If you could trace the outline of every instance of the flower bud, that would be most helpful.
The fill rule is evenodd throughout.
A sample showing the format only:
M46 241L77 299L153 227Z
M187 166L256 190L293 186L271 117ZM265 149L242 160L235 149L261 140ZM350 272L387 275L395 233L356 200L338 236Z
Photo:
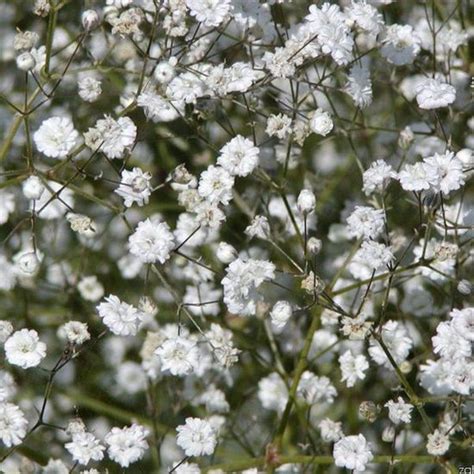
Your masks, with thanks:
M380 412L379 408L374 402L370 401L365 401L360 404L359 409L359 414L361 418L369 422L369 423L373 423L376 419Z
M231 245L225 242L220 242L217 249L216 254L217 257L219 261L225 264L229 264L237 258L238 254L235 248Z
M464 279L458 283L457 288L458 292L462 294L463 295L470 295L472 291L472 285L468 280Z
M316 203L316 199L314 193L307 189L303 189L300 193L297 200L297 207L300 213L304 214L308 214L313 211L314 211Z
M408 361L403 361L400 365L400 370L403 374L407 374L410 373L413 367L411 363Z
M158 310L157 306L154 301L150 298L146 296L142 296L139 301L138 308L141 311L146 315L150 317L154 317L158 312Z
M398 145L403 149L407 149L410 146L414 139L414 134L410 127L406 126L400 133L398 141Z
M330 115L322 109L317 109L313 114L309 122L310 129L315 133L319 135L325 136L329 134L333 128L333 122Z
M322 246L322 242L321 240L316 238L317 237L311 237L307 242L307 249L311 255L317 255L320 253Z
M385 442L389 443L393 442L393 441L395 437L395 429L393 425L389 425L385 427L382 433L382 440Z
M324 282L316 275L311 271L307 277L303 279L301 284L301 288L310 294L314 295L318 295L322 293L325 287Z
M83 12L81 20L82 20L82 24L83 28L87 31L89 31L95 28L99 25L100 21L100 19L98 13L94 10L90 9Z
M36 62L32 54L28 52L24 52L17 57L16 60L17 67L21 70L26 72L29 71L35 67L36 63Z

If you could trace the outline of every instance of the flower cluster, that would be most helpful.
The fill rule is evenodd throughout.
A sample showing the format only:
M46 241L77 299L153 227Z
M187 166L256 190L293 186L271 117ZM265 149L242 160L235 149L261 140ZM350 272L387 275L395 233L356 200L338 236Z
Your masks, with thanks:
M474 125L469 56L474 31L466 2L395 2L391 0L290 1L276 0L95 0L90 2L0 0L2 36L0 110L0 349L0 472L89 473L126 471L187 474L233 472L311 472L319 465L322 470L438 472L469 464L474 373L473 241L474 235Z

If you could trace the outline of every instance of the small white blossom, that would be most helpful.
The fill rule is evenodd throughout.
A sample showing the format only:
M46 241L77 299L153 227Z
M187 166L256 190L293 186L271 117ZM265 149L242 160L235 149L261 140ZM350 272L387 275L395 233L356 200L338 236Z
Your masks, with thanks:
M39 340L38 334L35 330L21 329L21 330L14 332L6 341L4 345L6 358L10 364L19 366L24 369L30 368L39 365L42 360L46 355L46 344Z
M184 451L187 456L196 456L209 455L213 453L217 444L216 434L210 423L206 420L195 418L186 418L185 424L177 427L177 443Z

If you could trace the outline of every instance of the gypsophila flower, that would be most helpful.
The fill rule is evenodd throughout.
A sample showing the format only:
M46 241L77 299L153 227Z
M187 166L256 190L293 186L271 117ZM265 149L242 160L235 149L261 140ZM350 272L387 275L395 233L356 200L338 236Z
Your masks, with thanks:
M177 427L177 443L184 451L187 456L196 456L209 455L213 453L217 444L216 433L208 421L202 419L189 417L185 419L185 424Z
M404 65L412 63L419 52L421 40L417 34L410 25L401 25L395 24L389 26L386 31L384 42L384 46L381 49L381 53L389 62L398 66Z
M353 100L355 105L360 108L363 109L367 107L372 103L373 99L372 83L368 66L365 61L361 61L361 64L354 64L350 70L350 74L347 76L348 81L345 87L345 90Z
M48 157L63 159L71 152L78 142L79 138L79 133L75 130L71 119L67 117L52 117L42 122L40 128L34 133L33 138L38 150Z
M369 367L368 361L364 355L358 355L354 356L351 351L347 350L346 352L339 357L339 362L342 375L341 381L346 383L346 387L350 387L354 386L357 380L363 380L366 376L365 372Z
M365 471L367 464L373 459L373 455L371 451L370 446L365 437L361 434L357 435L351 436L346 436L337 441L333 450L333 455L336 466L343 467L357 471Z
M339 440L343 436L342 423L340 422L335 422L328 418L324 418L318 425L321 434L321 438L326 442L335 442Z
M36 200L40 198L45 188L40 178L36 176L31 176L26 180L22 183L22 189L24 196L28 199L32 199Z
M297 200L297 207L300 213L307 214L315 210L316 202L316 198L313 192L307 189L303 189L299 194Z
M128 117L120 117L117 121L111 117L106 115L104 119L99 119L96 123L94 127L89 129L84 135L85 144L93 151L99 150L105 154L109 159L123 158L126 152L130 150L135 141L137 129L132 120Z
M166 340L161 346L156 349L155 353L160 359L163 371L169 371L172 375L179 376L183 376L189 374L198 366L199 360L199 351L194 340L179 336L177 337Z
M455 329L461 336L469 341L474 342L474 307L469 307L460 310L458 309L453 309L449 314L452 319L451 322L451 327Z
M98 99L102 92L101 86L101 82L93 77L89 76L78 81L78 93L82 100L89 102L94 102Z
M421 191L430 189L430 183L427 168L421 163L416 163L413 165L406 165L398 175L402 188L407 191Z
M226 269L226 276L222 279L222 283L224 291L224 302L227 306L230 312L243 316L254 315L256 311L256 302L260 299L257 289L265 281L273 279L275 274L275 267L271 262L252 259L245 261L236 258Z
M88 327L86 323L83 323L79 321L70 321L59 327L58 332L58 336L62 339L66 340L72 344L79 345L90 339L90 335L88 331Z
M13 331L13 326L10 321L0 320L0 343L4 343L12 333ZM0 261L0 263L4 263L1 260Z
M441 82L436 79L426 79L419 83L416 89L416 96L417 102L420 108L430 110L448 106L454 102L456 98L456 91L454 87L449 84Z
M185 0L187 6L190 10L191 14L200 22L201 22L207 27L217 27L223 22L229 11L231 6L230 0Z
M337 395L337 391L330 381L329 377L322 376L320 377L315 375L309 371L305 371L302 375L297 390L297 395L303 399L307 403L311 405L322 402L333 403L334 399Z
M431 189L436 192L443 192L446 196L452 191L459 189L464 183L464 179L462 162L455 156L453 152L447 152L444 154L440 154L436 153L432 156L425 158L423 162Z
M271 236L271 231L270 226L268 220L265 216L255 215L250 225L246 227L245 232L249 237L257 237L263 239L267 239Z
M286 385L279 375L275 373L273 373L261 379L258 384L258 397L263 407L268 410L274 410L278 412L283 412L288 399L288 390Z
M12 398L16 394L17 390L17 385L16 387L15 381L12 375L4 370L0 370L0 402L5 402Z
M170 255L175 245L174 238L167 223L149 219L139 223L134 233L129 237L128 244L130 253L135 256L143 263L154 263L158 262L162 264L170 258Z
M275 136L281 139L285 139L291 131L292 120L289 116L282 114L276 115L270 115L267 120L267 123L265 132L270 136Z
M410 404L405 402L402 397L398 397L398 401L389 400L384 406L388 408L389 412L389 417L391 421L395 424L406 423L410 423L411 419L411 412L414 407Z
M131 305L121 301L116 295L110 295L101 303L96 308L99 315L102 319L104 324L116 335L127 336L137 334L139 328L143 317L143 315L138 309Z
M378 160L372 163L370 167L364 172L363 177L363 191L367 196L375 192L382 192L386 187L389 181L397 176L392 167L382 160Z
M220 150L220 154L217 160L217 163L234 176L247 176L255 169L259 162L259 150L250 140L239 135L238 135L231 140Z
M428 453L434 456L441 456L445 454L449 449L450 445L449 437L438 430L434 430L434 432L428 435L428 441L426 447Z
M8 221L10 214L14 212L15 208L15 196L11 193L7 191L0 189L0 225L4 224Z
M132 171L125 170L122 172L120 186L113 191L124 199L124 205L127 207L131 207L135 203L141 206L148 204L151 193L151 187L150 182L152 175L148 172L144 172L139 167L134 167Z
M225 169L223 167L210 165L207 170L202 173L199 182L198 191L200 196L213 204L219 204L228 205L232 197L232 189L234 185L234 177Z
M6 403L2 402L0 405L0 439L7 448L21 444L23 439L26 435L26 430L28 423L22 411L15 405L11 403Z
M98 461L102 460L104 456L103 452L106 448L101 445L98 439L91 433L84 432L74 433L71 442L65 444L65 448L71 453L73 460L83 465L87 465L91 460Z
M21 329L21 330L14 332L5 342L4 346L6 358L10 364L19 366L24 369L30 368L39 365L42 360L46 355L46 344L40 341L38 334L35 330Z
M356 206L356 207L352 214L347 218L348 230L349 235L353 237L367 239L374 239L380 235L384 228L384 212L385 211L366 206Z
M77 287L80 294L82 298L88 301L96 302L102 298L104 294L104 289L102 284L100 283L95 275L90 276L85 276L78 282Z
M146 438L150 432L146 428L138 424L134 423L131 426L122 428L114 427L111 430L105 437L105 442L108 446L107 452L111 460L115 461L122 467L126 468L131 464L141 459L148 448L148 444Z

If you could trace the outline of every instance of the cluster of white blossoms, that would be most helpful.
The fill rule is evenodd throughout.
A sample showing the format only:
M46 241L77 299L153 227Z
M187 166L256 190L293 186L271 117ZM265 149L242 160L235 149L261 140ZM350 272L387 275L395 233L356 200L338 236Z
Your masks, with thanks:
M0 472L93 473L120 471L187 474L235 472L309 472L342 468L356 472L451 470L469 463L474 375L474 309L472 305L474 266L474 125L469 57L474 31L467 2L397 2L393 0L295 1L273 0L101 0L89 2L0 0L2 36L0 110L0 364Z

